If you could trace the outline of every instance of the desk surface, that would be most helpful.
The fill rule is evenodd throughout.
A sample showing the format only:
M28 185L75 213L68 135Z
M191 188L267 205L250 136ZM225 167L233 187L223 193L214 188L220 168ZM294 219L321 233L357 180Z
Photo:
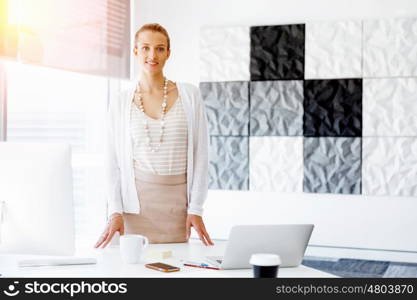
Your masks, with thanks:
M76 256L89 257L95 257L98 264L84 265L50 266L34 267L18 267L17 263L20 259L37 258L41 256L17 255L0 255L0 269L1 277L158 277L162 278L181 277L253 277L252 269L220 270L213 270L182 266L181 259L191 260L195 260L199 261L207 255L223 255L226 243L226 241L214 241L215 246L205 246L198 240L194 240L190 239L189 243L173 244L153 244L149 245L148 250L155 249L162 250L171 250L173 254L171 258L163 259L147 259L145 253L144 258L140 264L125 264L121 259L118 246L109 246L104 249L85 248L81 249L77 249ZM336 276L314 269L301 265L299 267L285 268L280 268L278 275L280 277L336 277ZM145 263L157 262L158 261L181 267L181 272L165 273L149 269L144 266Z

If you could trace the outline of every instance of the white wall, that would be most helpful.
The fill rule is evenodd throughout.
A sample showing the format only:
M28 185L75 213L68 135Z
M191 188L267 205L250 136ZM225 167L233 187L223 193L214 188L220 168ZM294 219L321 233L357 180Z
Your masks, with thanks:
M362 253L371 253L370 250L359 251L351 248L396 250L401 252L378 251L380 259L386 258L396 260L417 260L417 198L405 197L379 197L327 194L288 194L210 190L208 199L205 206L205 220L208 229L213 237L226 238L231 225L245 223L312 223L316 225L309 247L310 254L325 254L330 256L337 251L319 250L326 248L313 246L323 246L344 247L343 255L369 257ZM145 23L157 22L166 27L170 34L172 42L172 55L166 67L166 76L175 81L184 81L199 84L199 31L201 26L260 25L301 23L313 20L323 20L368 19L417 16L417 1L411 0L276 0L135 0L134 23L137 29Z

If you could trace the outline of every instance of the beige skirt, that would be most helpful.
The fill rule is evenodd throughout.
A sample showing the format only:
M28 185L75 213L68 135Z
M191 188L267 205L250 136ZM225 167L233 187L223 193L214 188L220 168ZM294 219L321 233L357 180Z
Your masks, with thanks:
M150 243L181 243L187 241L186 237L187 199L187 181L186 174L176 175L159 175L146 172L135 168L135 180L140 206L140 214L123 213L125 230L125 234L141 234L148 238Z

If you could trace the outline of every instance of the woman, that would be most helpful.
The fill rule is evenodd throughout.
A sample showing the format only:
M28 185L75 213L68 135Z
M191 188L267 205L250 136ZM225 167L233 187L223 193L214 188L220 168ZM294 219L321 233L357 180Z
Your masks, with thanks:
M203 206L208 191L208 140L207 121L205 111L198 88L192 85L183 83L175 83L166 79L163 74L163 68L170 55L170 41L167 31L158 24L146 24L139 29L135 35L134 55L138 57L139 64L141 68L139 77L130 90L121 92L118 100L110 106L108 124L108 183L109 187L108 204L109 220L104 231L95 246L105 248L117 231L122 235L126 233L141 234L149 238L150 243L175 243L188 241L193 226L204 245L213 245L202 218Z

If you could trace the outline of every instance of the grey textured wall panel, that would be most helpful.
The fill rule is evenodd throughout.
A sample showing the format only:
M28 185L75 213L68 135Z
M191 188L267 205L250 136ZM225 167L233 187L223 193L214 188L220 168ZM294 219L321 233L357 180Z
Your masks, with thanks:
M305 66L305 79L344 78L355 78L362 77L362 68L361 64L362 56L362 21L318 21L306 23Z
M390 78L378 79L364 79L363 84L363 136L417 136L417 78Z
M319 138L304 138L304 177L303 188L304 192L323 193L361 194L361 138L324 137Z
M250 134L256 136L303 136L303 81L259 81L250 83Z
M204 82L215 81L250 81L249 67L250 53L250 36L249 27L239 26L235 27L216 28L212 27L202 28L200 32L200 81Z
M250 157L250 190L256 191L289 192L302 193L303 171L303 137L249 137Z
M200 83L200 89L206 108L207 116L209 124L209 131L211 135L234 136L248 136L249 118L249 82L208 82L206 83Z
M363 51L364 67L364 77L379 77L402 76L417 76L417 62L416 55L417 51L416 47L417 43L417 18L400 18L396 19L372 20L364 21L364 47Z
M237 190L248 190L249 186L249 142L248 137L212 137L210 139L210 152L209 175L209 188L212 189Z
M370 195L416 196L417 196L417 138L413 137L382 137L363 137L363 165L362 169L363 183L363 194Z

